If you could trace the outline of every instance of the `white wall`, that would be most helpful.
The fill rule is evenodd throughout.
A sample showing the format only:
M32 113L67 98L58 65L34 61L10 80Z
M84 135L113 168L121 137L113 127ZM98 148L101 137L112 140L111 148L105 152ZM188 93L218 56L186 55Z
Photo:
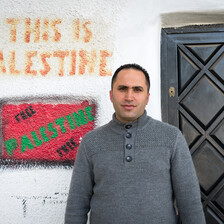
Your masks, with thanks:
M100 50L105 49L113 53L112 57L108 57L107 69L113 71L123 63L138 63L149 71L151 79L151 96L147 110L148 114L157 119L161 119L160 85L160 35L161 27L178 26L194 24L215 23L224 23L224 18L221 12L224 10L224 0L171 0L167 1L157 0L64 0L45 1L19 0L1 0L0 19L0 48L4 53L6 73L0 75L0 99L35 96L40 97L52 95L63 96L67 95L87 98L91 96L97 101L97 111L98 115L97 126L103 125L110 120L114 109L109 101L110 76L101 77L98 70L93 74L86 73L82 75L69 76L69 60L64 60L64 77L58 77L58 60L50 58L52 68L48 75L44 77L39 74L35 76L25 74L24 69L25 60L23 52L35 50L39 53L45 51L52 52L56 50L75 50L84 49L90 51L94 48L98 55ZM32 165L28 167L2 165L0 169L0 224L52 224L63 224L63 219L71 175L71 170L66 167L43 167ZM39 18L42 22L44 18L51 19L60 18L63 24L58 25L62 34L62 39L58 42L51 41L34 43L33 39L29 44L24 42L24 18L31 18L32 22ZM72 34L71 24L73 20L78 18L82 21L91 21L90 28L93 35L90 42L75 41L71 38ZM20 20L17 31L17 42L10 42L10 32L9 25L5 23L7 18L15 18ZM16 67L21 74L11 75L9 71L9 51L16 51ZM34 58L33 69L40 70L38 58Z

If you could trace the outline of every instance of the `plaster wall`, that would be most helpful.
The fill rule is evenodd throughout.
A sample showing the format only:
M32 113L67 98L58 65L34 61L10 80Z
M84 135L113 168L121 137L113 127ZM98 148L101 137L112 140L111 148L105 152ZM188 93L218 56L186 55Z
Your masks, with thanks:
M109 100L109 94L111 74L119 65L126 63L138 63L147 69L151 78L151 95L147 110L148 114L161 121L160 83L160 33L162 27L174 27L199 24L209 24L224 23L224 18L222 12L224 8L224 2L220 0L171 0L167 1L157 0L118 0L114 1L106 0L67 0L61 1L1 0L0 19L0 101L13 102L18 102L22 100L29 103L30 98L46 100L60 98L66 102L67 98L72 97L80 101L87 100L96 102L95 127L101 126L110 120L114 110ZM1 160L0 173L0 224L56 224L63 224L64 215L72 169L68 166L30 163L22 164L8 164L7 160ZM40 31L33 32L35 25L40 27ZM44 57L48 63L43 62Z

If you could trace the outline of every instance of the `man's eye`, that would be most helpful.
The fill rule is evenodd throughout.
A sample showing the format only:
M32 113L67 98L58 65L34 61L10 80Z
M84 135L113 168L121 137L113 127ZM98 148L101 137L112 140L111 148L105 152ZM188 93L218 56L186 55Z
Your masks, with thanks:
M124 91L128 88L124 87L119 87L118 90L123 91Z
M134 88L135 93L136 92L140 92L143 91L142 88Z

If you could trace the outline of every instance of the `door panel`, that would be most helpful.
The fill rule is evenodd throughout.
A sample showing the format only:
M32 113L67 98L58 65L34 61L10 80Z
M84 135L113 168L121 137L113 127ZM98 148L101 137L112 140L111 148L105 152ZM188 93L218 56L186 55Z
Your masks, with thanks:
M162 29L162 36L161 60L162 100L162 110L163 120L178 127L182 132L185 137L190 149L200 184L202 200L207 222L209 224L224 223L224 27L214 27L204 26L202 27L192 27L176 29ZM172 87L176 95L170 95L168 90Z

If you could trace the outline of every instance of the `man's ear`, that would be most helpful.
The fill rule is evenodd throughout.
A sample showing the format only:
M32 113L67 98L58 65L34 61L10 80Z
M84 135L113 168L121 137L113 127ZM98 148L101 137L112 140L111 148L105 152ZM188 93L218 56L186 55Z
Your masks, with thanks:
M112 103L113 101L112 97L113 99L112 94L112 90L111 89L109 93L110 95L110 99Z
M147 104L148 104L150 96L150 93L148 93L147 100Z

